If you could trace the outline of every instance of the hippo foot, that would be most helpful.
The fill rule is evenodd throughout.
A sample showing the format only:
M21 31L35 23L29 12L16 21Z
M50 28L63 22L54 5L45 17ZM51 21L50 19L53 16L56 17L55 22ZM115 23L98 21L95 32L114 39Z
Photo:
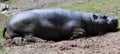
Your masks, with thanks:
M38 37L36 37L32 35L27 35L24 37L26 40L26 41L31 42L40 43L44 43L48 41L42 39Z
M32 37L31 41L35 42L36 43L43 43L47 42L47 41L37 37Z
M85 36L86 33L84 29L80 28L78 28L74 30L73 35L70 39L71 40L78 38Z
M79 32L79 33L73 35L70 39L71 40L79 38L83 36L83 32Z

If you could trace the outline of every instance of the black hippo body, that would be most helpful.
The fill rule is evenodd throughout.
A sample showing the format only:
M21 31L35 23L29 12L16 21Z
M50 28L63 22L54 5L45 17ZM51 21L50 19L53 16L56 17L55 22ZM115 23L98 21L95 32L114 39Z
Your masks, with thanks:
M4 30L3 34L4 38L9 39L9 38L20 37L26 38L29 41L33 41L37 42L47 40L52 40L57 41L65 39L72 39L78 37L80 37L86 35L95 35L101 33L99 32L111 31L116 29L118 23L116 18L108 17L104 15L89 13L75 12L67 10L61 9L35 9L37 10L24 11L26 12L19 13L13 16L10 19L7 24Z

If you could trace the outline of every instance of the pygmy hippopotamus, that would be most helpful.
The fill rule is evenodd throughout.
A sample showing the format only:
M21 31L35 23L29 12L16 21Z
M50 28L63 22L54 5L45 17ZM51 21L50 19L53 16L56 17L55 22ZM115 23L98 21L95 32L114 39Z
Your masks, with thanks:
M104 32L115 31L117 28L118 24L118 20L116 18L107 16L106 15L91 13L77 12L68 10L60 9L37 9L33 10L30 10L19 13L11 17L8 21L3 31L3 37L6 39L13 39L15 37L22 37L26 39L28 41L39 42L43 42L47 40L59 41L61 40L72 39L87 35L96 35L102 32Z

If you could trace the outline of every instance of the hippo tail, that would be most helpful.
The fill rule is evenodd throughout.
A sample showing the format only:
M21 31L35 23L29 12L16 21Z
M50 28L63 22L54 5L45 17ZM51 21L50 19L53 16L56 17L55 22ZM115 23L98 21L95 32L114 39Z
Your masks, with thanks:
M3 34L2 32L3 38L5 37L6 27L6 25L3 29Z

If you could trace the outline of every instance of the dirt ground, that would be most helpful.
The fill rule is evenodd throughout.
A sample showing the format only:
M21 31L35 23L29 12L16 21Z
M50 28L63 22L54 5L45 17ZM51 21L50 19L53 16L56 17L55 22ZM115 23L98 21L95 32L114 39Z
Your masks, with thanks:
M25 9L23 10L27 9L31 9L42 8L47 8L53 6L57 6L66 5L70 5L76 3L81 3L85 1L89 1L87 0L15 0L17 1L13 2L9 5L11 7L9 8L13 10L14 9Z
M55 42L39 43L31 43L26 45L20 46L15 46L7 47L3 47L6 49L2 52L0 53L7 54L120 54L120 31L116 31L118 32L112 32L102 35L91 37L85 37L73 40L64 40L59 42ZM50 6L61 5L69 5L75 3L80 3L86 1L84 0L85 1L79 0L51 0L53 1L47 0L28 0L30 1L26 0L16 0L16 1L10 4L10 6L11 10L16 9L23 9L38 8L44 8L44 7L46 8ZM35 4L31 2L36 2L36 4ZM47 1L47 5L46 3Z
M39 43L32 43L25 45L21 46L17 46L5 47L6 51L3 51L9 54L120 54L120 41L119 43L120 39L120 31L117 32L111 32L104 35L102 35L91 37L85 37L73 40L64 40L59 42L55 42Z

